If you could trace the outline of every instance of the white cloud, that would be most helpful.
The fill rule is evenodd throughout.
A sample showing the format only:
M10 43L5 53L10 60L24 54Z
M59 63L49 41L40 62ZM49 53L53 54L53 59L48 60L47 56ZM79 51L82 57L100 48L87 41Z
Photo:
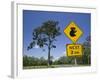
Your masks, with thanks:
M38 49L40 47L37 45L35 45L34 48Z

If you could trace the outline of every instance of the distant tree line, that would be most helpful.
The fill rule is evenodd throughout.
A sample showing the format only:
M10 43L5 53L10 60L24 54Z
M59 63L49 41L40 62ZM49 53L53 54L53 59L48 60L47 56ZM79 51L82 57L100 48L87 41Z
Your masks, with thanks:
M47 65L47 61L44 57L38 58L32 56L32 57L27 56L23 56L23 66L34 66Z
M33 57L25 56L27 55L23 56L23 66L47 66L48 62L48 60L43 57L38 58L31 56ZM72 64L73 62L72 63L72 58L66 58L66 56L63 56L58 59L53 61L54 60L50 60L50 64L52 65L56 65L67 64Z

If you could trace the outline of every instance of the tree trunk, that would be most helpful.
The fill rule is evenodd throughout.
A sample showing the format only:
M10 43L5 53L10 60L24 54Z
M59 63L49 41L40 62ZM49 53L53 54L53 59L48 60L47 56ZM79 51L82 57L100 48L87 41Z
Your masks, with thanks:
M50 51L51 47L50 49L51 42L50 37L49 35L49 39L48 50L48 66L50 66Z
M50 66L50 45L48 48L48 66Z

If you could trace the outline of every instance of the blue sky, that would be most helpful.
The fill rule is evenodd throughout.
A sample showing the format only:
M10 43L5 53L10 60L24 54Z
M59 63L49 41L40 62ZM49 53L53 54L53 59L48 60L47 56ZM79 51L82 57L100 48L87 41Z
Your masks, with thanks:
M38 57L42 57L42 56L46 58L47 60L48 51L46 47L43 48L46 49L45 51L37 46L36 46L32 49L28 51L27 52L27 48L29 44L32 40L32 33L33 29L39 26L41 26L42 23L49 20L54 20L59 22L59 23L58 27L59 26L61 30L61 35L57 37L57 41L53 43L56 45L56 48L51 50L51 55L56 59L64 55L65 55L66 51L66 44L70 44L73 42L63 33L65 32L63 32L67 25L72 21L73 21L80 27L83 32L82 38L81 36L78 41L77 42L77 43L81 43L82 44L85 40L88 35L90 35L91 29L91 14L89 13L83 13L67 12L59 12L43 11L39 11L27 10L23 10L23 55L33 56Z

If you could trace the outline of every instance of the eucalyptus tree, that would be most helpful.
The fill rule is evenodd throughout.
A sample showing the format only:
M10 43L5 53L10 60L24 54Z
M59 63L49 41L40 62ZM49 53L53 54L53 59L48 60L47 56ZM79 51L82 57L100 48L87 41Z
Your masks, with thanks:
M50 56L51 50L52 48L56 48L56 44L55 46L54 43L57 39L56 37L60 35L61 34L60 29L61 28L57 25L59 24L57 21L49 20L45 22L40 26L35 28L32 33L32 41L29 45L27 49L29 49L27 50L31 49L36 45L37 45L41 48L45 47L46 46L47 46L48 52L48 67L50 64Z

